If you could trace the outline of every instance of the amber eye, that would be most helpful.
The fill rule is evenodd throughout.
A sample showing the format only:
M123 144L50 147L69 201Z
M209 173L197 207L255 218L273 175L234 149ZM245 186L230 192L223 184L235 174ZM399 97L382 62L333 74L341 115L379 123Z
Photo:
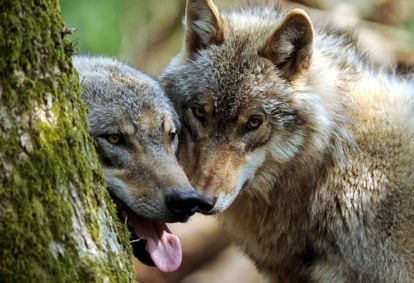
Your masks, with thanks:
M254 116L250 117L246 125L249 130L254 130L260 127L263 121L262 118L261 118L257 116Z
M204 109L200 107L192 107L192 111L194 115L197 119L202 120L206 117L205 116L206 113Z
M112 144L115 145L120 143L122 139L120 135L117 135L113 134L115 135L110 135L106 136L107 141Z

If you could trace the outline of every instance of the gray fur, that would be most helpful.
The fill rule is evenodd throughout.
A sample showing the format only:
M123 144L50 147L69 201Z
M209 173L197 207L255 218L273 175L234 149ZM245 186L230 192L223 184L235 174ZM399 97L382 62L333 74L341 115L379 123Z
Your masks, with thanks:
M194 187L209 193L218 199L213 212L221 212L221 219L229 235L253 261L270 282L414 282L414 81L412 76L403 77L374 68L364 50L359 47L349 33L337 30L315 19L309 27L300 23L311 21L301 9L291 12L280 9L262 7L221 13L223 25L223 38L206 46L191 42L191 25L187 24L185 45L182 52L173 59L160 78L162 85L174 103L183 123L179 149L180 160ZM298 17L298 23L285 31L270 51L275 57L263 53L266 45L285 20L292 15ZM245 129L246 118L252 113L264 117L262 126L253 131ZM299 42L297 34L303 34L305 28L312 35L311 49L298 49L306 45ZM197 119L191 108L206 107L204 120ZM188 0L187 4L205 5L205 9L215 4L208 0ZM209 38L215 34L203 35Z
M94 139L98 153L104 167L108 189L116 196L124 202L139 215L149 219L165 222L173 221L173 217L166 207L164 196L170 191L181 188L192 189L185 175L176 160L175 155L178 143L178 139L169 140L171 132L178 132L180 128L178 117L172 105L156 81L142 72L112 58L100 57L77 56L72 60L78 72L83 90L83 98L88 107L88 118L89 132ZM107 141L109 135L121 135L125 137L125 141L120 145L114 145Z

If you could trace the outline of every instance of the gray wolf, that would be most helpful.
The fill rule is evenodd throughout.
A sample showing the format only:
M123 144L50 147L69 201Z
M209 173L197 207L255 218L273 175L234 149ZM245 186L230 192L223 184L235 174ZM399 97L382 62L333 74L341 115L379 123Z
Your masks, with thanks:
M145 263L154 264L161 270L167 272L177 270L183 257L179 238L169 232L165 222L185 221L197 211L211 208L211 204L193 189L175 156L178 144L177 133L180 129L178 117L170 102L156 81L144 73L114 59L102 57L91 57L81 56L74 58L73 62L79 74L83 93L83 98L87 105L89 133L94 139L97 152L103 167L108 188L120 211L127 214L129 227L132 228L134 254Z
M198 190L209 193L215 202L210 214L217 213L230 237L255 263L258 269L269 282L414 282L414 76L392 73L371 67L370 59L348 33L336 30L321 22L313 20L301 9L286 11L280 6L249 8L221 13L211 0L187 0L184 45L180 54L173 59L159 79L177 109L182 122L178 157L193 186Z

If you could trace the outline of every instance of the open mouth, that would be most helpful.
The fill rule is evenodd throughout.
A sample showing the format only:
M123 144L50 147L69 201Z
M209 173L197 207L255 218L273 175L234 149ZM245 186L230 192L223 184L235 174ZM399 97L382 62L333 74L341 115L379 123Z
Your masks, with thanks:
M122 222L126 224L131 235L130 238L130 243L132 247L134 256L144 263L151 266L155 266L163 272L172 272L177 270L181 264L182 260L182 248L179 238L169 230L165 223L154 222L139 216L132 211L124 202L112 194L110 195L116 205L118 216Z

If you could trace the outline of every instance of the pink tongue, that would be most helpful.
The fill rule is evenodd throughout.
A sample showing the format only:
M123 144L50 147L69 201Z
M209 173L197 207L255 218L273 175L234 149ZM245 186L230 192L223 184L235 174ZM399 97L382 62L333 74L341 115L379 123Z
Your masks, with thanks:
M172 272L177 270L181 264L182 260L182 251L181 244L179 238L175 235L168 232L164 230L162 234L160 239L147 238L147 249L150 254L152 259L156 265L161 271L166 272Z
M129 223L133 228L137 236L146 240L147 240L147 244L146 248L155 264L162 272L172 272L177 270L181 264L182 260L182 249L180 241L178 237L170 232L165 224L152 222L143 219L135 215L129 215Z

